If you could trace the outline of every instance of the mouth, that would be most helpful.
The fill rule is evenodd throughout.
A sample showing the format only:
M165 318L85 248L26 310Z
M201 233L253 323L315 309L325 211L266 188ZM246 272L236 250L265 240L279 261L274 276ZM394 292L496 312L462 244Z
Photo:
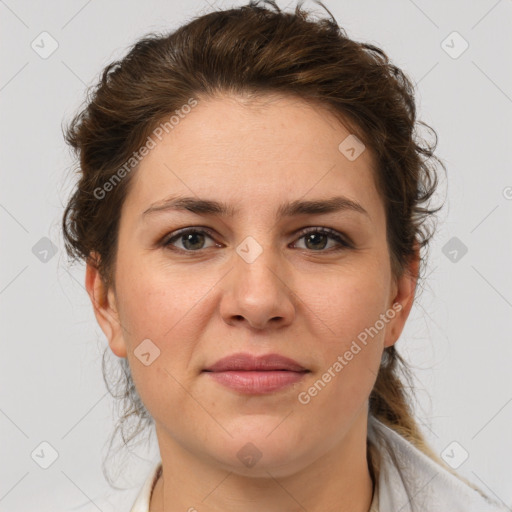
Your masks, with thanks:
M218 383L235 391L246 394L264 394L281 390L301 381L311 371L294 360L277 354L270 354L259 356L243 353L238 353L221 359L211 366L202 371Z
M247 353L237 353L225 357L219 360L214 364L204 369L204 371L214 372L233 371L288 371L299 372L308 371L305 367L293 359L277 354L254 355Z
M264 394L274 392L288 387L301 381L309 371L307 370L299 372L287 370L246 371L242 370L232 371L210 372L204 372L218 383L235 391L246 394Z

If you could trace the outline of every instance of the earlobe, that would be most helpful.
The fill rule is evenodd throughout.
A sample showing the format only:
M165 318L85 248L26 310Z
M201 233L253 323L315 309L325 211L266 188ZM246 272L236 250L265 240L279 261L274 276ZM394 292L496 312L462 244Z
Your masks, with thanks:
M386 348L394 344L399 338L402 332L414 302L416 288L419 270L420 257L418 244L416 241L415 246L414 254L411 258L408 266L397 279L393 291L390 303L390 308L396 312L386 331L384 346Z
M119 318L115 295L112 289L107 287L100 275L97 265L98 257L95 253L91 253L91 257L87 261L85 281L85 286L92 304L96 319L107 339L112 352L119 357L126 357L126 348Z

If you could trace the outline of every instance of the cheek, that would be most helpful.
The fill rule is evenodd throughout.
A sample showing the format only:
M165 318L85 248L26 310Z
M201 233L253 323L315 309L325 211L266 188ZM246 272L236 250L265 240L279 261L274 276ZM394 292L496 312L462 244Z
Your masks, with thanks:
M214 276L206 276L198 278L182 268L178 269L145 263L138 264L134 261L129 264L119 268L118 277L120 284L118 294L120 301L120 312L124 325L128 331L126 340L132 348L143 339L150 338L158 344L169 345L177 334L182 338L187 336L183 331L190 327L189 317L197 316L195 310L200 307L200 302L214 282Z
M382 355L384 336L391 319L381 316L386 313L388 294L388 275L386 265L367 265L334 274L323 280L304 280L301 284L304 301L307 306L304 310L317 329L313 336L317 339L315 348L322 362L322 368L318 369L317 381L313 389L306 389L305 401L311 398L320 409L337 404L333 413L343 414L360 406L370 393L377 375Z
M323 345L332 346L338 350L376 323L385 311L389 295L389 289L390 277L388 267L377 260L372 265L368 263L344 267L323 275L317 274L313 278L309 276L303 279L297 284L299 297L303 298L306 307L304 311L317 323L323 334Z
M378 320L384 311L382 307L383 301L378 293L364 293L356 288L347 287L341 295L329 297L323 319L329 330L322 326L322 336L317 335L317 354L322 361L322 365L304 387L298 390L297 396L306 418L325 417L325 411L329 411L329 420L323 427L331 430L334 437L340 425L346 425L349 418L354 418L369 397L376 379L381 361L386 324Z
M167 411L186 403L186 396L182 387L189 388L194 373L187 371L197 347L197 341L206 327L207 315L202 315L204 309L201 301L215 282L214 276L192 277L185 271L176 272L168 268L138 264L134 260L129 264L119 265L117 275L119 308L132 376L138 392L146 407L154 417L165 416Z

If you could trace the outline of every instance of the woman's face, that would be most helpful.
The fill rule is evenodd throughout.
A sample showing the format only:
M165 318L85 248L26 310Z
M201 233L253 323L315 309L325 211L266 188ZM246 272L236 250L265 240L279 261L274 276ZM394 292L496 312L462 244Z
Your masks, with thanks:
M372 156L329 113L292 98L273 97L263 106L248 106L230 96L201 101L142 159L121 212L115 275L115 293L111 288L95 306L97 318L117 356L128 358L138 393L155 421L161 450L185 449L199 459L239 473L286 475L334 451L355 428L366 435L367 401L377 375L383 349L397 341L412 304L415 280L405 276L395 280L391 272L383 202L374 184ZM230 373L204 371L220 359L236 353L256 355L278 354L297 361L307 372ZM91 296L103 293L98 273L89 265L86 284ZM222 213L195 201L210 201L224 205L227 211ZM190 210L171 201L188 197ZM252 456L258 461L250 470L246 459ZM184 228L192 229L193 233L177 235Z

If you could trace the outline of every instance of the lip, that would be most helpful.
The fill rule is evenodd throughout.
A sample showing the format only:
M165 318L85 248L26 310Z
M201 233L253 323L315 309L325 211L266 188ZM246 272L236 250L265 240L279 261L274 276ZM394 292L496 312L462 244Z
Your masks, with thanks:
M311 372L296 361L278 354L267 354L260 357L245 353L237 353L223 358L203 371L217 382L238 392L249 394L264 394L283 389L303 379L306 373Z
M247 353L235 353L219 360L214 364L203 371L217 372L241 370L244 371L260 371L281 370L298 372L302 372L308 370L294 360L275 353L258 356Z

